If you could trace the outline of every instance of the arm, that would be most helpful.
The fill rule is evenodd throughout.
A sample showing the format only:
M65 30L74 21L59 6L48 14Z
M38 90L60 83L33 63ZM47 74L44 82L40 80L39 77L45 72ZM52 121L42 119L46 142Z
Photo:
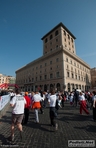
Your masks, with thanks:
M94 99L93 106L95 109L95 104L96 100Z
M11 107L14 107L14 104L10 104Z

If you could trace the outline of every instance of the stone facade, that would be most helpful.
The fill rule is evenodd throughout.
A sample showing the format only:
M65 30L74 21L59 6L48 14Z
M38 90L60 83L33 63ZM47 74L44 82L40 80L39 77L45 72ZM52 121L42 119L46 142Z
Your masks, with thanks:
M95 89L96 91L96 67L95 67L91 69L91 89Z
M76 88L83 90L89 90L91 82L90 68L91 67L76 55L75 42L75 36L61 23L60 23L50 31L44 36L42 37L43 45L43 56L29 63L25 66L21 68L16 71L16 84L20 87L22 91L34 91L39 88L41 88L43 90L50 90L51 87L54 87L54 89L59 90L73 91Z

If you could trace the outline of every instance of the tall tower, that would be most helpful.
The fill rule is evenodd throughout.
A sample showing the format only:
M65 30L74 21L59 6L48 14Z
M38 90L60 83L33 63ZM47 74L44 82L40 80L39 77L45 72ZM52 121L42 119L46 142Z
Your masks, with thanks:
M57 50L61 47L63 46L63 48L65 48L74 54L76 54L75 43L76 42L74 42L76 38L75 37L62 23L60 23L56 26L49 32L44 36L42 37L43 43L43 55L45 55L53 51L53 50Z

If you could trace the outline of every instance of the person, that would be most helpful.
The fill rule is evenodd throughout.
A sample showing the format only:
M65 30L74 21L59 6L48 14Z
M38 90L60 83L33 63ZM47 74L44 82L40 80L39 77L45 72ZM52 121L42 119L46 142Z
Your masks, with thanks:
M44 108L46 108L48 100L48 92L46 91L43 92L44 96L44 106L43 104Z
M34 109L35 113L35 119L36 121L34 122L39 123L38 109L42 108L41 107L40 102L42 99L42 97L40 96L38 91L37 90L33 96L33 98L32 109Z
M87 115L88 113L89 115L89 110L88 112L86 102L84 95L83 95L81 91L79 97L80 110L80 114L82 114L83 109Z
M94 94L93 101L93 120L96 121L96 92L94 90L93 93Z
M43 103L44 105L44 96L42 91L40 89L39 91L39 95L40 95L42 99L40 101L40 106L41 104L40 110L41 114L44 114Z
M79 99L79 93L75 88L74 94L73 98L74 96L74 101L77 108L77 104Z
M8 140L13 141L14 141L14 133L15 125L17 125L17 129L18 128L20 132L20 136L21 140L22 141L24 137L23 134L22 123L21 125L24 113L24 107L26 103L26 101L24 97L20 94L20 90L18 89L15 90L16 94L12 99L10 102L10 106L13 107L12 113L12 117L11 132L11 136L8 137Z
M72 91L69 96L70 105L73 105L73 95L74 95Z
M56 98L55 90L52 89L50 92L51 93L49 97L48 98L48 102L50 107L49 114L50 116L51 126L55 127L55 130L58 130L58 124L56 123L56 119L57 115L56 108L55 109L56 102L57 96Z
M12 91L11 90L10 97L10 102L12 99L15 95L16 94Z
M24 97L26 101L25 107L24 110L24 118L23 123L24 125L27 124L29 116L29 112L31 105L31 100L29 96L28 97L28 92L25 92L25 96Z
M61 101L62 107L64 107L65 97L65 95L63 91L61 91L61 95L62 99Z

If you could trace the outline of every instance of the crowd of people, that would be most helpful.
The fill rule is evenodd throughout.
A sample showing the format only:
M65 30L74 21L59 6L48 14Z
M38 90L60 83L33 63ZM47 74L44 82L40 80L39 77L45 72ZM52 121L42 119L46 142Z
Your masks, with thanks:
M22 125L26 125L28 123L30 112L30 110L34 110L35 121L33 121L37 124L39 124L39 112L42 114L44 114L44 110L48 105L49 109L49 114L50 124L55 130L56 132L58 129L58 124L56 119L58 115L58 110L65 107L65 101L67 101L71 104L69 105L75 107L80 106L80 114L83 114L83 110L86 114L90 114L89 110L92 108L93 110L93 120L96 121L96 92L89 92L79 91L75 89L75 91L68 93L70 92L65 91L61 91L55 92L54 89L51 89L50 92L39 90L29 93L31 92L20 92L17 88L15 92L11 91L10 94L10 106L13 107L12 114L11 134L11 136L7 138L11 141L14 141L14 129L16 124L20 132L20 137L22 141L24 139L23 135L24 136L23 132Z

